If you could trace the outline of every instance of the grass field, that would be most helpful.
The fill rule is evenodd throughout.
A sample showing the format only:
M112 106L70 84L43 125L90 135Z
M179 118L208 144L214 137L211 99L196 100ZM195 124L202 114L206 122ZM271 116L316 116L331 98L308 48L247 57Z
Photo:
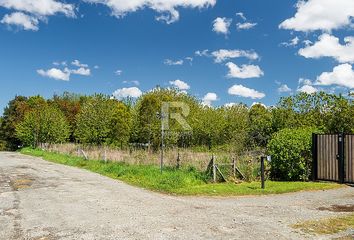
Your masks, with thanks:
M39 150L40 149L23 148L20 153L38 157L42 157L45 160L52 162L85 169L115 179L121 180L132 185L155 191L172 194L185 195L229 196L251 195L276 194L308 190L324 190L328 189L339 188L340 185L332 183L302 182L284 182L266 181L266 189L260 189L260 182L253 182L249 183L245 182L240 184L230 183L208 183L208 177L202 172L198 171L193 168L186 168L178 170L171 168L165 168L162 174L157 166L149 165L129 165L124 163L112 162L105 163L101 161L93 160L86 160L80 157L72 156Z

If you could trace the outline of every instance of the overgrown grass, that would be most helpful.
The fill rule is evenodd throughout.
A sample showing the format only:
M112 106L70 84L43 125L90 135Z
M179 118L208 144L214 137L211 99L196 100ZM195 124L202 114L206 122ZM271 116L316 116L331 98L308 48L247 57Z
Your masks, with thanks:
M316 221L308 221L297 224L296 224L292 227L302 230L303 232L315 234L333 234L348 230L349 229L354 229L354 213L352 213L352 214L344 216L334 218L324 219Z
M151 165L129 165L124 163L112 162L105 163L101 161L93 160L86 160L80 157L77 157L45 151L37 149L23 148L21 153L42 158L52 162L82 168L114 179L118 179L133 185L155 191L172 194L187 195L203 195L226 196L276 194L306 190L323 190L337 188L341 185L330 183L296 182L280 182L266 181L266 189L260 189L260 182L244 183L239 184L229 183L222 183L214 184L208 183L208 177L203 173L198 171L193 168L186 168L178 170L171 168L165 168L161 175L159 167Z

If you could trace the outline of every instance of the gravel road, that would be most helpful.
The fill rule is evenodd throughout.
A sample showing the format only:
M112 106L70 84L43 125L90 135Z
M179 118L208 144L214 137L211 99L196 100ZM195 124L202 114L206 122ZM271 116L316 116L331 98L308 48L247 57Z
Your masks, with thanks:
M5 240L12 239L120 239L329 239L335 236L317 236L305 234L291 228L289 225L305 220L336 216L343 213L317 210L321 207L329 207L334 204L354 204L354 188L350 187L327 191L317 191L255 197L235 197L227 198L195 197L179 197L160 194L137 188L84 170L51 163L44 160L15 153L0 153L0 238Z

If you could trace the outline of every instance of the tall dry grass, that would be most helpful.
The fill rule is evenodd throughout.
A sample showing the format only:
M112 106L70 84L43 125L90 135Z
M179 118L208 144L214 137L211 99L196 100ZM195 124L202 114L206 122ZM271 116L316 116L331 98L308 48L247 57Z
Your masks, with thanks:
M142 149L132 148L124 150L116 148L100 146L84 146L71 143L64 144L42 145L42 148L48 151L83 157L86 155L88 159L103 160L118 162L123 162L128 164L147 165L160 165L160 160L161 152L155 152ZM185 149L169 148L164 151L164 166L175 167L179 164L180 167L193 167L201 171L205 171L213 155L211 152L206 152L194 151L191 149ZM235 156L230 153L224 152L219 152L214 155L217 163L231 163L234 158L237 166L246 177L246 180L254 180L258 177L259 171L259 156L263 154L262 152L253 151L244 153L240 156ZM225 171L230 171L231 167ZM179 163L177 161L179 155Z

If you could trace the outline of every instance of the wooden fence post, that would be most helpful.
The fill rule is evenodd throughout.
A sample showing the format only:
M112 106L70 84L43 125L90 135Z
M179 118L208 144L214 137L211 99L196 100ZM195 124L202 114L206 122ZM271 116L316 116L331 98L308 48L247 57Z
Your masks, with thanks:
M216 167L214 155L212 155L212 159L213 173L213 181L215 184L217 180L216 177Z

